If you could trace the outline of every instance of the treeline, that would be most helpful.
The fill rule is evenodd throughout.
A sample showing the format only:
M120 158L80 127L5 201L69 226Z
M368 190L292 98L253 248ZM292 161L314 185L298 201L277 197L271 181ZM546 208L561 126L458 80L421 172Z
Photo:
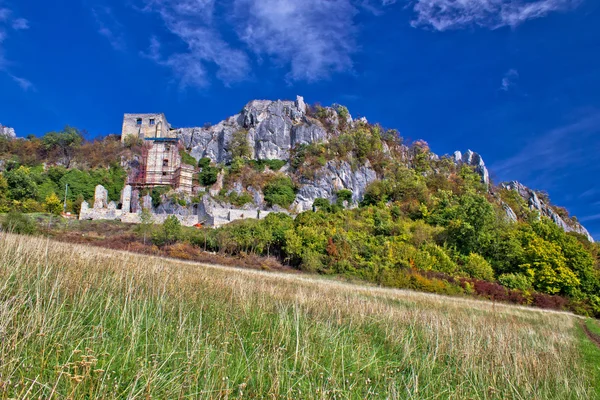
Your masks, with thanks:
M50 132L39 138L33 136L17 139L0 138L0 156L3 171L0 175L0 213L11 211L60 213L63 209L67 184L67 211L78 213L82 201L93 199L95 186L101 184L108 189L110 199L118 202L126 177L126 171L120 166L121 156L129 157L138 150L132 146L123 146L118 136L111 135L97 140L85 140L84 133L75 128L67 126L60 132Z

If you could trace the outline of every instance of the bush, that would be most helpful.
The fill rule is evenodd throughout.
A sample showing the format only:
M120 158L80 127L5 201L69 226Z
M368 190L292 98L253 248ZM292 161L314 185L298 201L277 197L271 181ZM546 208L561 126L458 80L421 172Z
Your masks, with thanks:
M3 230L14 233L23 234L33 234L37 232L37 227L34 221L29 217L22 213L18 212L9 212L2 223Z
M170 215L164 222L160 228L153 235L152 240L155 245L158 246L170 245L176 242L180 239L182 232L182 228L180 222L175 215Z
M161 198L163 194L167 193L170 189L168 186L159 186L152 188L151 194L152 202L153 207L158 207L161 203Z
M181 161L184 164L195 166L197 163L196 159L193 157L188 153L183 150L180 150L179 155L180 153Z
M27 199L21 203L20 210L25 213L37 213L44 212L44 206L37 201L33 199Z
M531 283L529 279L525 276L521 274L503 274L498 279L501 284L506 287L512 289L527 290L531 289Z
M203 167L202 170L199 175L199 179L200 183L204 186L210 186L216 183L217 182L219 170L215 167L207 166L208 167Z
M252 203L254 199L253 200L253 196L246 192L242 192L241 195L234 191L232 191L227 197L227 201L233 205L239 207L241 207L245 205L245 204Z
M60 215L63 209L63 205L58 197L54 192L50 196L46 197L45 202L45 207L46 211L55 215Z
M352 201L352 191L347 189L341 189L343 190L339 190L336 194L337 200L337 204L342 207L343 202L346 201L349 205Z
M198 162L198 167L203 169L210 166L211 162L211 159L208 157L202 157Z
M330 202L326 199L322 198L316 198L313 203L313 208L319 209L328 210L330 206Z
M494 281L494 272L490 264L480 255L475 253L471 253L470 255L466 257L465 262L462 268L464 272L468 274L471 278L480 279L488 281Z
M287 209L292 204L295 199L294 185L289 177L282 176L273 180L266 185L264 189L264 196L265 200L270 207L276 204Z

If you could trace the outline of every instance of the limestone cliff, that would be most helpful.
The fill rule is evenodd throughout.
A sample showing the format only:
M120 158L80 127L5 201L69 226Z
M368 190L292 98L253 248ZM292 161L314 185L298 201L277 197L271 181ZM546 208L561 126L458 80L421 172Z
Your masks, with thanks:
M281 101L255 100L248 103L239 114L233 116L215 125L201 128L182 128L177 130L177 134L182 140L186 148L190 150L191 155L197 159L208 157L219 163L230 161L232 157L228 151L232 136L236 132L243 129L247 131L253 158L258 160L277 159L288 160L290 150L297 145L327 140L327 132L320 122L307 116L305 104L303 98L299 96L295 101Z
M0 124L0 137L5 137L10 139L14 139L16 138L16 134L14 129L9 127L4 126Z
M587 229L578 222L570 219L565 220L554 210L552 206L541 199L536 192L517 181L510 182L502 183L499 186L504 189L516 191L523 200L525 200L530 209L538 211L541 216L545 216L549 218L566 232L575 232L583 235L587 237L589 241L593 242L594 241ZM516 220L516 215L512 209L507 205L503 204L505 210L509 218Z
M364 118L354 121L346 108L338 105L322 108L318 120L310 110L299 95L295 101L277 100L252 100L239 113L213 126L175 129L176 135L182 139L183 145L196 160L208 156L214 163L226 164L232 161L230 150L233 136L236 132L243 131L250 147L251 158L257 160L290 160L290 152L301 144L324 143L342 131L342 127L356 127L369 122ZM281 171L293 177L297 185L296 199L290 208L294 213L310 210L316 198L323 198L335 202L338 190L347 189L352 192L351 206L357 205L363 198L369 184L381 178L367 159L359 163L351 157L327 161L309 177L298 174L288 165ZM550 218L565 231L578 232L593 240L587 230L575 220L565 221L552 206L539 199L534 191L517 182L510 182L499 187L517 191L529 207ZM456 165L467 165L480 175L482 181L493 193L495 189L490 180L490 175L482 157L469 149L464 153L457 151L448 159ZM408 167L414 167L416 157L407 146L399 144L393 153L385 142L380 157L401 160ZM235 182L227 193L248 191L254 200L253 207L266 210L261 191L252 187L243 188L241 182ZM515 212L506 204L498 200L510 221L516 222L518 218ZM207 191L216 196L222 188L222 174L220 184ZM430 153L431 160L440 160L439 156ZM226 208L232 205L223 204Z

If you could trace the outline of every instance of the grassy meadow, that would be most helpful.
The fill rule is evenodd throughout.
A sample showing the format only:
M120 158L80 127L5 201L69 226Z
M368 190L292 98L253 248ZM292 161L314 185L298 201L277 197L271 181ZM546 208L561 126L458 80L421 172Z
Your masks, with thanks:
M209 266L51 241L47 239L0 233L0 399L85 399L140 398L145 399L228 398L361 399L372 398L407 399L594 399L598 394L598 349L588 342L581 328L582 320L570 314L529 309L480 301L363 286L306 276Z

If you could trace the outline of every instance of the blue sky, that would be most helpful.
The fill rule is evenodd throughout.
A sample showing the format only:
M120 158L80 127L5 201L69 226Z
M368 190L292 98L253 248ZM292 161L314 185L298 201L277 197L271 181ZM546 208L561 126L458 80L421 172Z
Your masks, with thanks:
M600 151L600 2L593 0L160 0L0 0L0 123L16 128L18 136L40 135L68 124L87 130L90 136L119 132L123 112L165 112L173 126L196 126L221 120L238 112L247 101L257 98L276 99L303 95L308 102L327 105L335 102L347 105L352 114L400 131L408 139L425 139L438 154L470 149L481 153L495 181L518 180L529 186L548 191L554 202L567 207L600 240L600 168L597 155Z

